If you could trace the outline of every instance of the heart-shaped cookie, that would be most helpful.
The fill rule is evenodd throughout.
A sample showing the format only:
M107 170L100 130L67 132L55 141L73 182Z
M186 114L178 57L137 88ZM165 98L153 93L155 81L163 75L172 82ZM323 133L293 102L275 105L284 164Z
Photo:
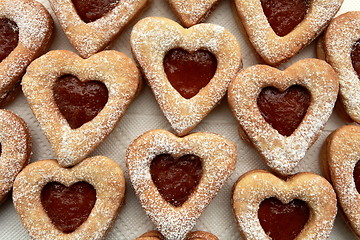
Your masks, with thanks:
M91 152L109 135L123 115L134 97L139 86L141 76L135 64L125 55L116 51L104 51L84 60L70 51L52 51L33 62L29 67L22 81L23 91L35 116L38 120L54 151L61 166L66 167L74 165L82 160ZM84 88L78 86L78 80L86 84L94 81L106 88L107 100L104 107L103 100L88 102L90 97L81 98ZM69 80L75 80L69 84L69 90L57 91L53 89L64 76ZM90 108L86 113L88 122L84 123L84 118L72 120L73 115L81 116L83 111L81 103ZM88 96L96 96L98 89L91 87ZM58 95L65 91L66 96L56 101ZM66 103L67 98L72 105L68 108L62 105ZM77 89L73 89L77 85Z
M329 64L324 61L316 59L305 59L294 64L287 69L283 71L264 65L258 65L247 68L239 73L229 87L228 96L229 103L235 116L244 132L240 131L241 135L250 140L269 166L274 170L281 174L290 174L305 155L306 151L316 140L325 124L330 116L336 100L338 91L338 79L336 74ZM273 87L282 92L287 92L290 98L283 98L277 101L272 101L278 94L270 92L268 87ZM297 97L291 96L294 94L287 91L293 86L300 89L294 92L295 96L301 94ZM261 111L259 105L272 106L267 112ZM261 97L264 91L269 91L269 97ZM311 98L309 99L308 95L300 95L307 90L310 94ZM260 98L265 98L266 102L259 104ZM294 121L301 122L298 126L293 126ZM267 113L277 114L268 116ZM299 109L298 113L292 110ZM307 113L301 118L304 112ZM310 104L305 100L310 100Z
M116 39L128 24L133 19L143 11L152 0L139 0L135 1L129 0L102 1L96 0L79 1L71 0L49 0L52 8L56 15L63 30L73 46L79 52L80 56L87 58L96 53L106 48L112 41Z
M204 209L211 201L234 170L236 159L236 148L235 144L221 136L209 133L196 133L180 138L164 130L152 130L138 137L128 148L126 158L130 179L137 195L144 209L157 228L166 239L172 239L177 240L184 239L187 234L194 226L198 217L199 217ZM187 200L179 206L175 207L172 203L165 200L158 190L159 184L155 185L154 180L155 176L151 173L152 169L152 160L165 154L177 158L188 155L195 155L201 159L202 169L201 177L199 182L189 194ZM178 180L172 178L171 180L175 185L188 183L186 174L183 173ZM178 173L176 169L169 169L166 175L177 175ZM172 183L167 183L168 188Z
M288 60L310 43L320 34L340 8L343 0L310 0L305 7L300 4L306 1L293 1L287 0L283 1L275 0L235 0L237 12L248 36L250 41L257 52L266 63L272 65L279 65ZM288 30L282 30L277 34L274 30L278 24L284 25L284 28L291 28L295 26L288 34ZM286 33L286 36L278 36ZM302 11L306 11L303 15Z
M271 173L263 170L253 170L241 176L235 184L233 190L232 204L236 220L240 228L240 232L245 239L285 239L327 239L333 226L333 224L337 211L336 200L336 196L331 184L322 177L312 173L300 173L290 177L285 180L280 179ZM307 220L304 227L302 217L303 212ZM272 222L265 222L270 218ZM290 233L289 229L295 229ZM272 205L267 207L268 203ZM275 227L273 223L277 223ZM285 233L290 234L284 236Z
M168 0L170 6L181 22L185 27L190 27L203 21L214 11L219 1L220 0L194 0L190 1L186 0Z
M340 128L333 132L328 138L323 152L322 159L325 174L331 181L337 194L339 202L348 223L358 238L360 235L360 211L358 207L360 203L360 194L358 189L360 189L359 179L360 141L360 126L347 125Z
M53 21L50 15L43 5L33 0L5 0L0 2L0 16L1 14L0 29L0 79L0 108L12 100L21 89L20 84L21 78L25 72L28 65L37 57L47 50L52 35L53 27Z
M196 232L191 232L186 236L184 240L219 240L216 236L208 232L198 231L194 231ZM156 231L152 231L148 232L135 239L136 240L166 240L162 234L160 232Z
M242 65L240 47L235 38L232 34L222 27L212 24L199 24L187 29L182 28L178 23L164 18L154 17L143 19L135 25L131 34L131 45L134 56L138 62L165 116L176 133L181 136L188 133L210 112L225 94L229 84ZM196 95L188 99L184 97L173 86L170 82L165 70L166 65L164 61L170 53L178 49L180 49L192 54L199 50L203 50L214 56L217 66L215 74L205 87L198 86L197 82L192 82L198 92ZM197 74L197 70L190 67L193 71L184 73L187 75ZM176 65L169 69L169 72L175 71L180 67ZM201 62L202 57L197 57ZM207 64L211 67L212 64Z
M360 97L357 95L360 90L360 85L359 81L360 77L360 42L360 11L355 12L348 12L337 17L331 22L322 40L321 44L319 44L320 52L323 52L326 60L335 70L339 77L340 89L339 88L340 99L343 104L346 113L350 118L360 124Z
M8 193L11 189L16 176L21 170L28 162L30 157L31 149L31 141L29 132L26 123L19 117L13 113L9 111L5 110L0 110L0 180L0 204L4 201Z
M101 156L96 156L85 160L72 168L63 168L54 160L45 160L36 162L29 165L18 175L14 183L13 196L14 205L23 225L33 239L103 239L115 220L124 200L125 188L125 179L120 166L108 158ZM84 209L88 208L88 213L84 217Z

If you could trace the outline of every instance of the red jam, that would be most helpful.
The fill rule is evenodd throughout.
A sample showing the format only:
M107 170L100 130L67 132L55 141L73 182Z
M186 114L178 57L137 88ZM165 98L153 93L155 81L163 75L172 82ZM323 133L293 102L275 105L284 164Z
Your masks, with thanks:
M360 38L353 46L352 48L351 55L352 62L354 70L356 71L360 79Z
M177 207L181 206L188 198L198 184L201 178L202 174L202 163L200 158L194 155L185 155L179 158L175 159L169 154L162 154L157 156L152 160L150 168L150 172L154 183L162 197L168 202L174 206Z
M353 176L355 183L357 191L360 193L360 161L358 161L355 166L353 174Z
M86 23L92 22L102 17L115 8L120 0L72 0L72 1L77 12L81 19Z
M65 233L70 233L76 230L89 216L93 207L94 207L96 200L96 191L93 186L85 182L79 182L67 187L57 182L50 182L43 187L41 194L41 201L44 209L54 225L61 231Z
M103 108L106 104L108 100L108 91L106 87L102 82L96 81L92 81L82 82L76 77L72 75L66 75L59 78L56 82L53 89L55 101L60 111L67 121L72 129L75 129L80 127L87 122L91 121Z
M189 99L193 97L204 87L208 84L213 77L216 71L217 67L217 60L215 56L210 52L206 50L200 50L190 53L182 49L173 49L168 52L165 57L163 63L165 72L169 81L174 88L179 92L182 97Z
M270 236L272 240L290 240L295 239L304 227L308 220L310 215L310 210L307 204L303 201L296 199L292 201L287 204L283 204L282 202L275 198L268 198L261 203L259 208L258 215L261 225L264 230L268 236Z
M278 36L282 37L286 35L292 31L305 17L310 6L311 0L261 0L262 7L270 25Z
M277 89L273 87L267 87L263 89L258 97L257 102L260 111L262 115L269 124L281 134L285 136L290 136L296 129L299 125L303 119L305 115L310 104L311 99L311 95L309 91L305 88L299 85L295 85L290 87L282 93Z
M16 23L8 19L0 19L0 62L4 59L15 49L18 44L19 36L19 29Z

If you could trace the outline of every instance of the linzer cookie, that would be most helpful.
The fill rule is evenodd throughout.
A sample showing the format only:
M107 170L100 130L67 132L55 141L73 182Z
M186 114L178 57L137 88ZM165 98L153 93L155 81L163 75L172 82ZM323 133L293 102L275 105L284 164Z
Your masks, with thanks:
M170 6L181 22L185 27L190 27L205 20L212 12L216 7L219 1L220 0L195 0L191 1L185 0L168 0Z
M125 54L115 51L103 51L87 59L83 59L70 51L52 51L33 62L29 67L22 81L23 91L35 116L39 122L53 149L61 166L68 167L77 164L96 148L112 131L125 112L137 92L141 76L136 66Z
M18 175L14 183L13 196L13 201L17 212L23 225L33 239L103 239L115 220L124 200L125 188L125 179L122 171L119 165L107 158L102 156L97 156L85 160L72 168L63 168L54 160L45 160L36 162L29 165Z
M266 63L272 65L279 65L288 60L310 43L320 34L340 8L343 0L247 0L235 0L237 12L248 36L251 43L257 52Z
M0 107L2 107L6 104L14 99L17 93L21 90L20 81L28 65L37 57L46 51L52 35L53 27L53 22L50 15L43 5L33 0L2 0L0 3L0 13L1 17L0 22Z
M228 99L234 115L241 126L239 132L242 137L251 141L269 167L281 174L291 174L308 149L316 140L332 112L338 94L338 78L331 66L324 61L316 59L306 59L298 62L283 71L264 65L258 65L247 68L239 73L229 87Z
M0 135L0 203L2 203L11 189L16 176L28 162L30 157L31 149L31 144L30 135L27 127L25 122L19 117L13 113L9 111L5 110L0 110L0 126L1 130Z
M190 132L215 106L225 94L229 84L242 65L240 47L234 36L222 27L212 24L199 24L187 29L182 28L179 24L164 18L153 17L143 19L136 24L131 34L131 45L134 57L138 62L165 116L176 133L181 136Z
M360 87L359 79L360 75L360 11L357 12L348 12L337 17L331 22L319 46L324 54L326 61L332 65L339 77L340 86L339 95L345 111L350 118L360 124L360 99L359 95Z
M183 239L186 240L219 240L216 236L210 233L201 231L194 231L196 232L191 232ZM135 239L136 240L166 240L166 239L160 232L156 231L152 231L148 232Z
M279 240L290 239L315 239L319 240L328 238L330 234L337 211L336 200L336 196L331 184L322 177L312 173L300 173L283 180L278 178L269 172L261 170L254 170L241 176L235 184L233 190L233 195L232 200L234 213L242 235L244 239L250 239L254 240L267 239Z
M346 220L358 238L360 235L360 212L359 208L360 200L360 152L360 126L347 125L340 128L335 131L328 137L322 157L322 161L326 176L331 180L338 197L339 202L345 216Z
M128 148L126 158L130 179L141 204L156 227L166 239L179 240L184 239L189 231L193 228L202 212L214 197L234 170L236 159L236 147L234 143L219 135L208 133L196 133L180 138L164 130L152 130L138 137Z
M106 48L112 41L116 39L128 24L133 19L143 11L152 0L109 0L105 1L95 0L49 0L63 30L72 44L82 57L87 58L96 53Z

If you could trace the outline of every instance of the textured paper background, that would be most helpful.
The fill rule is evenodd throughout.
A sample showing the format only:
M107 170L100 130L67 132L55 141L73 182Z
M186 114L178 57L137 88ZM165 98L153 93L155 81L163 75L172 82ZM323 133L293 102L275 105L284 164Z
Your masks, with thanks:
M136 197L129 181L125 164L125 152L128 145L139 135L148 130L160 128L172 131L157 104L148 86L145 86L138 97L133 102L124 117L113 132L95 151L92 155L105 155L120 164L126 175L127 185L126 204L120 213L116 222L106 239L133 239L154 228L152 222L147 218ZM194 131L206 131L220 134L228 138L237 144L238 150L237 166L235 172L199 219L195 229L213 232L222 240L241 239L233 217L230 199L232 186L240 175L252 169L268 169L257 152L239 138L237 131L237 125L225 98L202 122ZM39 160L55 158L53 153L36 120L31 112L24 96L20 94L15 101L6 107L24 118L31 131L33 143L33 154L31 158L32 162ZM242 48L244 68L258 63L256 58L246 38L241 32L236 20L231 0L222 0L217 8L206 22L216 23L226 28L236 36ZM29 239L28 234L21 224L12 203L11 196L0 206L0 239ZM310 149L298 167L297 171L308 171L320 174L319 154L320 148L326 138L332 131L346 123L334 112L317 142ZM170 10L165 0L153 0L152 6L140 17L153 16L161 16L176 20L175 16ZM355 239L341 217L338 215L330 239ZM56 24L55 37L50 49L63 49L74 50L54 18ZM129 41L132 24L126 30L116 41L112 48L123 52L131 56ZM283 69L299 59L315 57L315 44L313 43L281 68ZM360 0L345 0L340 13L352 10L360 10ZM54 17L47 0L40 0L49 10Z

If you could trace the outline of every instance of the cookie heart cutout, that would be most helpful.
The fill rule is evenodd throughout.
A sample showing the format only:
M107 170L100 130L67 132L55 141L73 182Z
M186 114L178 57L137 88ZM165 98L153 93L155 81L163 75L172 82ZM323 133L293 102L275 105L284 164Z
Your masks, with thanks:
M228 95L228 99L234 115L241 126L240 133L250 140L263 158L269 167L281 174L285 175L292 173L299 162L305 155L308 148L314 143L331 114L337 97L338 89L338 78L331 66L322 60L312 59L305 59L294 64L287 69L283 71L264 65L260 65L249 67L238 73L234 80L229 87ZM270 86L278 89L282 92L294 85L301 86L309 91L311 96L310 102L305 115L300 123L290 136L283 135L266 121L257 105L260 92L265 88Z
M156 17L146 18L138 22L134 27L131 34L131 45L134 56L138 62L165 116L170 123L175 132L180 136L188 133L211 111L224 95L230 82L242 65L240 47L234 36L222 27L212 24L199 24L187 29L182 28L179 24L168 19ZM199 50L204 50L209 52L215 56L217 60L217 66L215 74L209 82L194 96L189 99L184 98L171 84L164 69L164 58L170 51L176 49L182 49L188 52L195 52Z
M356 236L360 237L360 212L358 207L360 203L360 194L358 190L360 186L359 182L360 168L359 170L360 150L360 126L347 125L340 128L333 132L327 139L322 156L322 161L324 168L324 173L331 181L338 197L338 200L348 224L349 224Z
M115 40L129 23L133 19L138 15L150 4L150 0L145 0L133 1L129 0L113 1L101 1L93 0L89 1L73 0L49 0L52 8L63 30L73 46L79 52L80 56L87 58L94 54L103 50L114 40Z
M56 155L60 165L64 167L68 167L76 164L86 157L90 153L109 135L123 115L134 97L139 86L141 76L134 63L125 55L116 51L104 51L93 56L88 59L82 59L75 54L68 51L52 51L33 62L29 67L22 81L23 91L35 116L38 120ZM54 92L59 91L54 89L59 78L69 75L75 76L82 82L86 84L95 79L106 86L108 94L108 99L105 105L99 113L91 120L85 123L80 127L73 129L61 112L55 100ZM92 112L92 105L91 108L86 110ZM80 119L80 123L83 123L84 119ZM80 109L80 114L85 110ZM76 98L75 101L81 102Z
M20 84L21 79L25 72L27 67L33 60L46 51L50 43L53 29L53 22L51 17L45 7L36 1L30 0L26 1L20 0L5 0L0 2L0 13L2 17L0 21L0 77L1 81L0 88L0 108L14 99L17 94L21 89Z
M348 12L341 15L334 19L329 26L322 40L318 46L320 52L323 52L326 60L335 70L339 77L340 88L339 95L343 106L346 113L350 118L360 124L360 108L359 104L360 98L357 94L360 90L359 74L360 70L360 49L359 45L360 37L360 11L353 12Z
M13 113L9 111L5 110L0 110L0 126L1 130L0 135L0 204L5 200L7 195L11 189L16 176L29 161L31 150L31 143L30 134L27 127L26 123L19 117Z
M309 0L305 7L300 4L294 3L298 1L283 1L261 0L235 0L237 12L251 43L256 51L266 63L274 66L279 65L287 61L302 49L309 44L320 34L340 8L343 0ZM281 31L279 31L280 36L275 32L272 26L281 24ZM296 21L292 21L295 16L294 11L298 12L299 16ZM302 21L299 23L303 15L304 9L308 9ZM265 14L270 11L268 18ZM291 12L291 17L289 17L289 12ZM289 31L285 36L281 36ZM270 7L265 7L269 4ZM273 27L277 30L278 27Z
M126 156L127 165L131 182L140 201L146 213L153 222L155 226L166 239L172 239L176 240L184 239L187 234L193 227L204 209L211 201L234 170L236 158L236 147L234 143L218 135L207 133L196 133L180 138L164 130L152 130L140 136L129 146ZM168 202L161 194L155 184L151 175L151 164L155 157L163 154L167 154L177 158L191 154L200 158L202 165L202 174L199 182L190 194L185 202L177 207Z
M170 6L181 22L185 27L190 27L203 21L214 11L219 1L220 0L195 0L191 1L183 0L168 0Z
M23 225L33 238L40 239L45 237L51 239L103 239L115 220L124 200L125 188L125 179L122 171L119 165L107 158L102 156L96 156L85 160L72 168L63 168L54 160L45 160L36 162L29 165L18 175L14 183L13 194L14 205ZM85 219L73 219L79 217L84 212L76 213L82 209L76 202L81 193L89 192L83 189L88 187L90 191L96 191L95 195L96 199L90 213L82 224L78 222ZM69 190L67 190L75 187L82 192L71 192L69 196ZM58 209L51 210L46 206L51 204L50 208L63 207L62 211ZM59 185L62 190L66 189L65 193L59 194ZM48 194L53 195L48 199L44 200ZM48 189L56 187L55 191ZM93 197L94 193L90 193L89 196ZM91 201L87 196L86 201ZM68 209L62 204L67 204Z
M194 231L196 232L191 232L183 239L186 240L219 240L216 236L208 232L198 231ZM152 231L148 232L135 239L136 240L166 240L162 234L160 232L156 231Z
M283 180L269 172L261 170L253 170L241 176L235 184L233 190L232 203L236 220L240 228L241 233L244 239L274 239L325 239L329 237L337 211L336 200L336 195L330 183L320 176L312 173L300 173ZM294 202L302 202L297 205L304 206L304 204L309 208L307 213L308 219L304 227L297 233L296 237L285 235L287 231L280 227L281 225L276 229L269 233L264 229L262 224L264 215L268 218L275 218L274 214L280 214L273 208L268 212L263 212L264 205L270 201L274 203L274 198L281 202L280 205L294 204ZM304 219L296 219L299 217L297 213L296 216L291 217L291 221L284 219L279 224L286 225L289 231L293 223L300 221Z

